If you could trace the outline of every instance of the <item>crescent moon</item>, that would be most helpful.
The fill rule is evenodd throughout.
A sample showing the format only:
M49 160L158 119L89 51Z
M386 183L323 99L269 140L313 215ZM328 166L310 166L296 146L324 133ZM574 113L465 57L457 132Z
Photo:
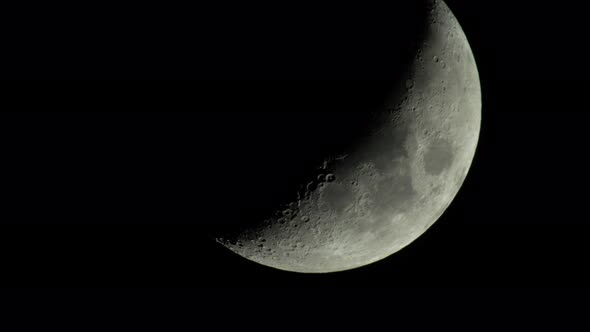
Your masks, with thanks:
M387 106L377 115L377 124L371 132L344 154L326 157L317 167L317 176L306 183L302 183L296 199L277 207L273 214L256 227L241 231L234 236L217 237L217 241L236 253L250 260L277 269L306 273L324 273L353 269L384 259L408 245L424 233L443 213L451 203L465 179L474 157L479 137L481 118L481 94L479 77L475 60L467 39L457 20L443 1L431 0L427 31L400 90L392 94Z

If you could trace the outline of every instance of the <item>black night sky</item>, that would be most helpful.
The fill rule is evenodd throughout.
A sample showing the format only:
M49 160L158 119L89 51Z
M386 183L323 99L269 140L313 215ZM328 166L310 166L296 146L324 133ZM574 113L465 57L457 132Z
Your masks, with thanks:
M512 1L447 1L467 34L479 67L483 94L482 129L476 157L463 188L440 220L414 243L387 259L359 269L327 275L305 275L274 270L242 259L206 237L204 228L217 219L235 215L237 208L255 202L254 197L265 197L264 177L289 180L290 155L273 163L255 146L274 151L293 148L294 141L281 145L272 133L300 135L305 145L323 141L318 125L349 126L351 121L315 112L327 104L326 98L351 97L337 107L353 107L377 98L388 82L377 74L389 66L387 54L396 50L401 27L415 24L411 17L373 8L367 12L354 8L333 9L267 8L266 15L252 7L246 16L243 8L196 8L146 8L127 12L121 7L104 30L104 15L85 11L71 21L57 20L49 25L22 25L10 34L8 57L2 64L0 142L2 170L0 235L1 287L139 287L216 289L255 288L275 289L449 287L585 287L590 279L587 204L587 93L588 61L581 45L586 40L579 11L571 7L547 7ZM289 116L261 116L261 112L291 112ZM298 115L303 104L315 106ZM291 59L301 59L298 66L289 66Z

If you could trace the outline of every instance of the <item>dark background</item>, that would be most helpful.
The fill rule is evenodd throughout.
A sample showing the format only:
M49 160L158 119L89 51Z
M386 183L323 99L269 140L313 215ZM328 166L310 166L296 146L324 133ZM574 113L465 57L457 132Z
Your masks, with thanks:
M205 237L205 225L236 213L234 208L269 192L256 178L288 181L292 155L305 155L306 146L313 145L317 129L332 124L346 128L352 120L308 111L323 108L345 108L380 100L387 74L400 70L388 62L410 40L399 41L409 29L420 29L411 15L389 8L329 7L298 5L203 8L188 5L59 7L43 8L16 8L12 14L26 12L25 18L6 22L2 68L1 162L0 287L187 287L201 289L265 288L270 289L472 287L586 287L590 278L587 206L587 91L588 63L584 51L586 36L582 9L561 2L548 5L524 1L448 1L466 32L478 62L483 94L483 123L477 155L465 183L452 205L430 230L401 252L369 266L337 274L305 275L278 271L246 261ZM304 143L297 152L294 140L281 146L273 136L289 137L300 134ZM274 163L262 151L285 149L288 156Z

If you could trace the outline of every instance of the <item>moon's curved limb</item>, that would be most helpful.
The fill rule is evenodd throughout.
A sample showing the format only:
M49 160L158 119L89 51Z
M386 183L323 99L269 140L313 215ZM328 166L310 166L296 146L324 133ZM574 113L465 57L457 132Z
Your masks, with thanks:
M473 160L479 136L481 117L481 93L478 73L474 57L465 35L453 14L442 1L431 0L428 30L407 77L404 81L405 92L393 94L377 125L369 136L345 153L327 157L324 163L318 166L315 177L302 184L296 199L283 205L257 228L243 231L234 237L221 237L217 240L233 251L251 260L271 267L296 272L321 273L346 270L370 264L393 254L419 237L441 216L461 187Z

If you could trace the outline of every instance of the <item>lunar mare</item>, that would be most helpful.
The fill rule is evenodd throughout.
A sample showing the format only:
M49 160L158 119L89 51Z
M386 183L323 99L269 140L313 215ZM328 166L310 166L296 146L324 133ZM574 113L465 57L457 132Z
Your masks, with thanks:
M367 136L342 154L327 156L310 179L301 185L295 199L280 206L274 213L256 227L244 230L232 236L219 237L218 241L239 255L264 265L284 270L309 273L322 273L340 271L356 268L378 261L402 249L424 233L444 212L460 189L473 160L479 136L481 117L481 91L475 60L465 35L449 8L441 1L431 1L432 8L426 37L421 44L403 86L403 93L392 93L387 106L378 115L378 123Z

